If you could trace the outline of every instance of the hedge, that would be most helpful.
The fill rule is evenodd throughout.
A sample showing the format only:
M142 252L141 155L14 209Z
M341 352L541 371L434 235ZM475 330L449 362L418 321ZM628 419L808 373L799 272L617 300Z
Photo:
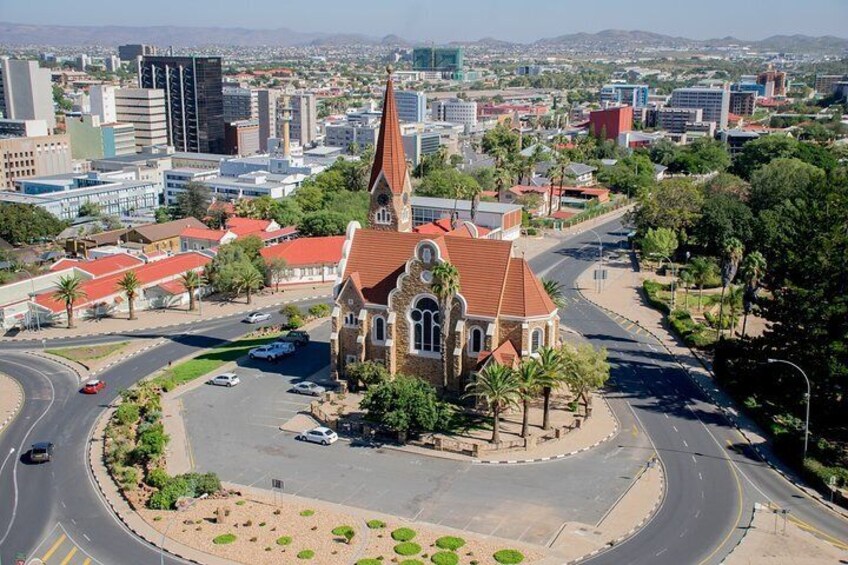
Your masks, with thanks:
M394 552L402 556L409 556L416 555L421 552L421 546L413 542L403 542L398 544L394 548Z
M524 559L524 555L519 551L512 549L505 549L496 552L492 557L499 563L505 565L513 565L521 563Z
M665 314L669 314L671 310L668 304L659 298L658 294L660 290L665 290L665 285L651 280L645 280L643 283L643 289L650 305L659 310Z
M403 527L392 531L391 536L395 541L404 542L414 539L417 535L415 531L409 528Z

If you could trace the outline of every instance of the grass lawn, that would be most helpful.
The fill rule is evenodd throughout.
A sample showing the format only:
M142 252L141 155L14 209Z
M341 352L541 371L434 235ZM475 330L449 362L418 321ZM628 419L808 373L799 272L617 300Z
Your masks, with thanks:
M223 365L246 355L250 349L272 342L281 334L274 333L259 337L245 337L211 349L195 358L183 362L163 371L154 381L159 382L167 382L177 385L184 384L213 371Z
M127 341L90 346L85 346L46 350L49 353L55 355L74 361L83 363L86 361L93 361L107 357L120 351L130 344Z

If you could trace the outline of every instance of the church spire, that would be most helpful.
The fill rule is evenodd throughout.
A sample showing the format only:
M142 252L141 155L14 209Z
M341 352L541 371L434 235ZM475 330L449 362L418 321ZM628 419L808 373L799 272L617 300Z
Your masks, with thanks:
M407 170L406 161L395 101L392 76L392 66L387 66L388 75L378 142L375 152L369 185L369 190L373 190L381 172L393 193L398 194L403 193Z

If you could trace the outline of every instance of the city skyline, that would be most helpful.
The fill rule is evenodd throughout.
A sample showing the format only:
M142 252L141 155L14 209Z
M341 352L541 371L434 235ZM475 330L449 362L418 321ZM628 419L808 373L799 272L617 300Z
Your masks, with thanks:
M759 40L776 34L848 37L841 22L848 21L848 4L837 0L811 0L804 5L807 12L817 14L816 18L798 19L793 0L773 0L766 11L756 4L717 0L706 11L698 12L668 10L673 4L667 0L646 0L637 4L620 0L609 0L602 11L589 4L538 0L521 6L531 14L545 15L532 24L517 25L511 3L500 0L470 0L460 3L437 0L412 3L400 9L388 0L373 0L365 5L329 0L319 12L304 4L280 5L269 0L247 0L243 10L233 11L222 2L208 4L199 12L188 2L151 0L144 11L133 15L134 26L177 26L261 29L288 28L301 32L352 33L376 37L394 34L411 41L467 41L487 37L516 42L530 42L543 38L581 32L592 33L609 29L639 30L694 39L710 39L731 36L745 40ZM38 13L32 4L7 5L2 16L3 21L37 25L61 25L126 26L126 21L108 0L82 0L77 11L68 14L60 0L45 0L38 4ZM655 17L659 10L664 15L661 20Z

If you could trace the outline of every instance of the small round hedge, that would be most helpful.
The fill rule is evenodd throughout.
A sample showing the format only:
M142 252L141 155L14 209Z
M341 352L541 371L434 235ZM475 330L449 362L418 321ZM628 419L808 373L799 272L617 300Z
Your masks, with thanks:
M307 509L300 512L300 516L307 517L314 515L314 510L308 509Z
M232 543L237 539L237 536L231 533L225 533L227 534L222 534L216 537L212 540L213 544L218 545L224 545Z
M293 540L292 541L292 537L288 536L281 536L276 540L276 544L281 546L285 546L291 544Z
M416 555L421 552L421 546L413 542L402 542L404 543L397 544L394 548L394 552L402 556L409 556Z
M436 540L435 545L441 549L454 551L464 546L466 542L463 538L452 536L445 536Z
M307 550L303 550L298 553L297 556L298 559L307 560L309 560L313 558L315 554L316 553L312 550L308 549Z
M417 559L409 559L401 561L399 565L423 565L425 564L421 561Z
M457 565L459 561L459 557L456 553L444 551L434 553L431 558L432 563L436 565Z
M361 559L356 562L356 565L383 565L382 561L378 559L372 558L364 558L366 559Z
M346 537L346 533L351 533L351 534L355 533L354 529L350 526L346 525L342 525L337 527L333 529L331 533L336 536Z
M410 541L416 537L416 532L409 528L403 527L395 530L391 533L391 537L396 541L403 542Z
M520 552L513 549L504 549L496 552L493 557L497 563L505 565L514 565L523 562L525 556Z
M369 529L380 529L385 528L386 524L382 521L380 520L374 519L369 521L368 520L367 525Z

